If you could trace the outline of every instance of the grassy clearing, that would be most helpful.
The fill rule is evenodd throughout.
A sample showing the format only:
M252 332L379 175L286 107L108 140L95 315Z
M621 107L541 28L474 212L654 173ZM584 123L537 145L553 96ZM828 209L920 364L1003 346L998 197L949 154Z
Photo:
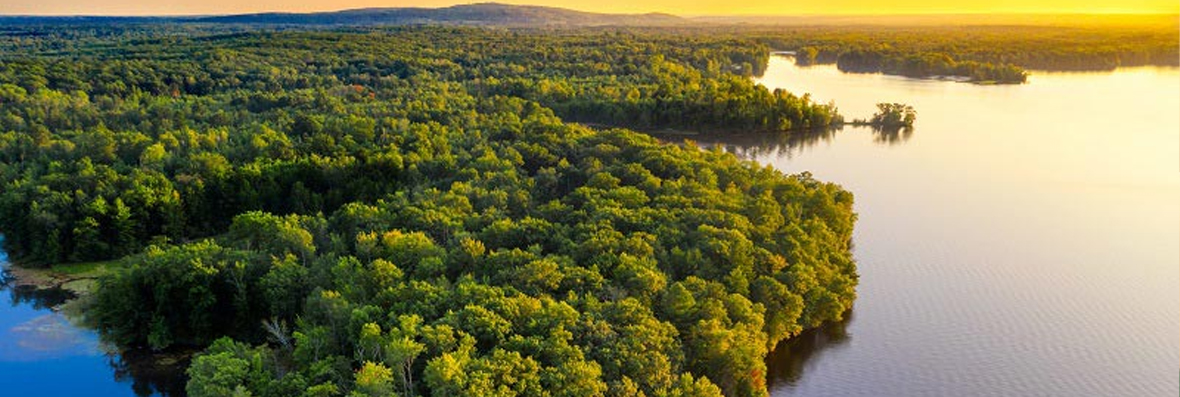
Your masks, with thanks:
M56 264L51 266L50 270L55 273L75 278L86 277L96 277L105 274L116 265L117 260L109 261L89 262L65 264Z

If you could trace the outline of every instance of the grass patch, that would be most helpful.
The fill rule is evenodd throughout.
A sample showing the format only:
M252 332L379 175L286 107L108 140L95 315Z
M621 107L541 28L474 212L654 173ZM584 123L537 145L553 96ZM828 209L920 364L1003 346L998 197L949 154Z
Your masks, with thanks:
M106 273L108 269L113 267L117 261L113 260L110 261L88 262L65 264L55 264L49 269L53 272L65 275L78 277L83 276L97 276Z

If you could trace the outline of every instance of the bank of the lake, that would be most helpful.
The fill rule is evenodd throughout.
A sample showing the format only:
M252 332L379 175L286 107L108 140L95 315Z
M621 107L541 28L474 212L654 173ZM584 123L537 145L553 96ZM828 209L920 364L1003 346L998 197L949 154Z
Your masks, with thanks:
M11 274L11 282L14 286L41 289L61 289L71 293L77 298L82 298L89 295L95 287L98 279L108 271L111 264L106 262L95 262L52 266L45 268L28 267L12 264L7 265L6 270Z

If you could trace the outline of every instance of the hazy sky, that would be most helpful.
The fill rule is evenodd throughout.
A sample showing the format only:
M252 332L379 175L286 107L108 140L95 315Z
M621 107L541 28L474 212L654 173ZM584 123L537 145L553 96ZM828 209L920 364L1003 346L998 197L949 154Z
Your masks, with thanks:
M682 15L760 14L765 15L819 14L928 13L1045 12L1068 13L1172 13L1180 12L1180 1L1173 0L859 0L598 0L500 0L506 3L547 5L588 11L630 13L659 11ZM131 15L220 14L271 11L306 12L368 7L435 7L473 2L449 0L251 0L0 0L0 14L52 14Z

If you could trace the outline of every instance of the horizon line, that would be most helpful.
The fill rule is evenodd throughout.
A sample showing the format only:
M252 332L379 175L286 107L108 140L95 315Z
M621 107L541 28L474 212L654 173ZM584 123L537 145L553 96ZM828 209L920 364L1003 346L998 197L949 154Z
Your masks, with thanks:
M167 18L190 17L209 17L266 14L290 14L294 15L328 13L364 10L388 10L403 9L436 10L460 6L483 5L494 5L556 9L594 14L613 15L631 15L666 14L688 19L705 18L777 18L820 17L923 17L950 16L1066 16L1071 15L1094 16L1180 16L1180 10L1169 12L1117 9L1091 11L1081 10L1030 10L958 11L951 10L886 12L860 11L823 13L819 12L809 12L785 14L749 13L715 14L678 14L673 12L656 10L637 12L613 12L591 11L574 8L529 4L514 4L494 2L474 2L438 7L364 7L329 9L304 11L284 10L268 10L222 13L183 13L169 14L137 13L123 14L58 13L9 14L0 12L0 17L40 17L111 18Z
M926 17L949 16L1130 16L1155 16L1159 17L1172 16L1180 17L1180 12L1116 11L965 11L948 12L944 11L894 13L890 12L854 12L775 14L748 13L720 14L678 14L662 11L612 13L608 12L587 11L557 7L549 7L594 14L638 16L656 14L670 15L687 19L728 17L737 18L781 18L804 17ZM136 14L100 14L78 13L16 14L0 13L0 17L42 17L83 18L168 18L191 17L209 17L270 14L302 15L364 10L415 9L439 9L447 7L432 8L428 7L368 7L314 11L295 11L273 10L230 13Z

